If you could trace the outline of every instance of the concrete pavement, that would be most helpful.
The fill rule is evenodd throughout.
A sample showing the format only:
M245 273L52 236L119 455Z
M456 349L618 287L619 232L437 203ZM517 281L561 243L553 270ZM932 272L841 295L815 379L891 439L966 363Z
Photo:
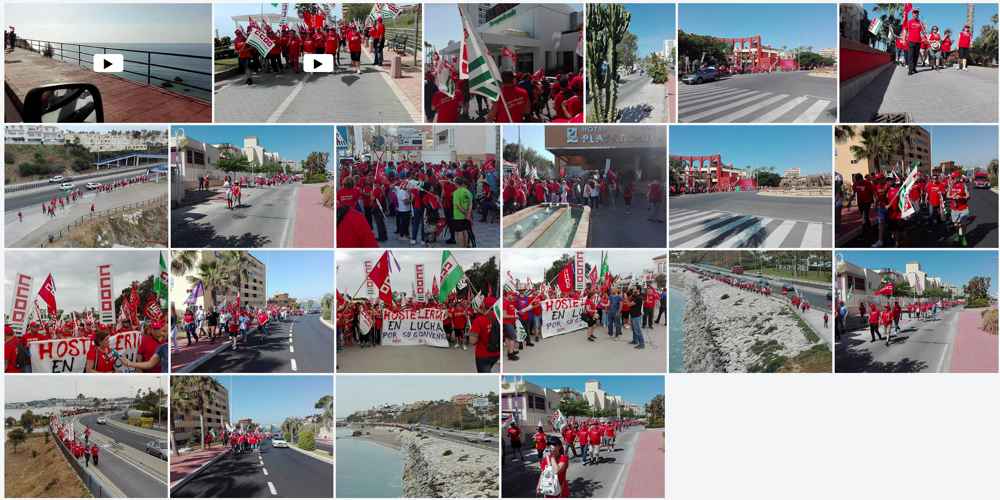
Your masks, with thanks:
M959 326L960 309L953 309L938 312L938 319L932 320L910 319L904 314L900 321L901 335L894 334L891 344L887 346L885 341L870 342L870 334L867 328L844 333L836 343L836 360L835 367L837 372L929 372L940 373L950 371L952 355Z
M641 427L634 427L617 434L614 451L601 453L601 463L594 465L581 465L579 457L575 457L567 448L570 458L566 476L570 487L570 497L594 498L624 497L634 495L646 498L662 498L665 494L663 486L665 481L663 464L665 459L662 429L648 430ZM509 446L506 447L502 463L502 497L507 498L534 498L539 474L538 461L533 449L526 443L522 449L526 460L512 459Z
M262 73L253 76L254 85L246 85L244 75L216 82L215 101L215 121L220 122L293 122L326 122L349 123L353 122L406 123L421 121L419 103L413 103L388 75L386 69L373 68L371 56L364 51L360 75L346 69L331 73L292 73L290 69L282 73ZM349 66L349 56L340 60Z
M725 192L683 195L671 197L669 201L670 235L670 246L686 248L826 248L832 247L833 231L831 220L831 208L832 200L828 198L763 196L753 192Z
M480 222L480 217L477 212L472 224L472 229L475 239L476 248L499 248L501 231L499 221ZM419 247L419 245L411 245L409 237L401 237L395 233L396 221L394 217L386 217L385 222L388 241L383 242L382 247L393 248ZM449 232L446 228L437 242L428 245L432 248L459 248L454 244L445 243ZM378 237L377 226L372 228L376 237ZM412 234L412 223L410 229L407 234ZM425 232L429 229L425 225Z
M205 354L209 358L193 371L203 373L289 373L293 372L308 373L332 373L334 365L333 357L335 345L334 332L319 321L319 315L308 315L294 318L289 322L273 322L266 337L262 339L256 334L249 336L247 344L239 344L236 352L226 347L213 354Z
M755 123L834 123L837 117L836 103L837 79L812 75L805 71L736 75L725 77L717 81L694 85L680 84L678 92L679 122Z
M666 85L653 83L652 78L647 74L634 73L623 78L623 82L619 84L618 107L624 111L621 123L668 123L667 93ZM648 109L639 109L643 106L648 106Z
M627 327L623 328L621 336L616 338L609 337L605 326L595 326L594 333L597 340L592 342L586 339L586 330L580 330L544 339L530 347L526 345L518 354L519 361L502 360L504 373L599 373L630 372L641 373L664 372L666 368L666 325L654 325L653 329L642 328L646 349L639 350L629 343L632 338L631 329Z
M334 238L335 213L332 207L323 206L323 199L322 188L325 184L309 184L300 186L297 198L295 221L310 221L306 223L298 224L293 227L293 248L334 248Z
M140 447L136 448L137 440L120 432L110 429L106 426L91 426L91 442L96 443L101 450L99 464L96 469L125 494L129 498L163 498L167 491L167 462L145 453L145 442L151 439L145 439ZM96 415L79 417L79 422L91 418L96 421ZM93 471L95 467L92 462L89 468Z
M172 246L186 248L234 248L291 247L297 212L297 198L301 184L287 184L277 186L244 189L242 193L242 205L232 210L228 209L224 193L219 188L201 193L205 200L194 204L171 209L171 232ZM310 220L301 222L309 225Z
M655 212L649 206L645 195L648 191L648 183L643 182L636 185L631 209L627 210L621 197L616 197L614 205L607 203L590 212L591 218L588 248L662 248L666 246L666 225L664 217L665 207L661 205Z
M337 353L337 373L476 373L474 346L470 346L468 350L427 346L380 346L362 348L356 345L347 347ZM499 373L501 362L497 362L492 372Z
M265 442L259 450L241 455L225 452L214 462L197 471L182 484L171 489L171 498L251 498L272 497L295 498L333 498L333 465L292 449L277 449L270 446L270 442Z
M906 121L912 123L987 123L996 122L998 118L998 69L970 66L967 71L959 71L953 68L933 71L928 68L918 68L918 74L908 76L906 67L896 66L892 69L882 72L855 97L841 105L840 121L846 123L860 123L877 121L877 116L904 112Z

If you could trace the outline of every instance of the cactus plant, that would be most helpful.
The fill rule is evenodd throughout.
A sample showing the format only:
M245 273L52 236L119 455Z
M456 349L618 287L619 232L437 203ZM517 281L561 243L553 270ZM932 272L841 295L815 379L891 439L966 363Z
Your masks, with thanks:
M588 122L617 122L619 113L617 109L618 86L617 75L619 62L616 48L622 41L629 28L631 14L620 4L601 4L596 3L587 5L587 85L591 97L588 109L590 115ZM601 64L607 61L607 71L601 72Z

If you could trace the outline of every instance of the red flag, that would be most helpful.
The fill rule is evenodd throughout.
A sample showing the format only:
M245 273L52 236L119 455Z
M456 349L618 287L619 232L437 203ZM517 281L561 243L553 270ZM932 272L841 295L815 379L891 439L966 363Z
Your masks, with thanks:
M432 285L431 296L434 297L438 297L439 295L439 289L436 275L434 275L432 281Z
M49 274L43 283L38 293L39 297L46 303L49 317L55 317L57 312L57 306L55 294L56 288L51 274Z
M391 284L389 279L390 271L388 257L388 253L386 250L376 264L369 275L369 277L375 285L379 292L379 297L385 304L389 304L393 303Z
M337 290L336 293L337 302L338 306L343 303L347 301L345 297L342 293Z
M874 295L881 295L892 296L894 293L894 285L892 282L888 282L882 286L879 290L874 293Z
M557 283L561 291L565 294L570 292L573 288L573 284L574 282L573 277L572 262L569 262L560 272L557 278Z
M140 300L138 292L138 283L133 282L130 295L127 301L127 305L125 308L127 312L128 318L132 326L135 327L139 322L138 311Z
M590 272L589 278L591 282L592 283L596 285L597 284L598 276L597 266L592 266Z
M163 312L159 304L159 301L155 295L151 295L147 301L145 309L145 316L155 325L160 325L153 327L157 328L163 324Z

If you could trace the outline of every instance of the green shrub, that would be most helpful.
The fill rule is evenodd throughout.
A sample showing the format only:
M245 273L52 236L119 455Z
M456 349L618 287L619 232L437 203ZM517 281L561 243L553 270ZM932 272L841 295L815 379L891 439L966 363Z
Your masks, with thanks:
M312 451L316 449L315 436L313 431L308 429L300 432L298 437L298 441L297 443L300 448L307 451Z

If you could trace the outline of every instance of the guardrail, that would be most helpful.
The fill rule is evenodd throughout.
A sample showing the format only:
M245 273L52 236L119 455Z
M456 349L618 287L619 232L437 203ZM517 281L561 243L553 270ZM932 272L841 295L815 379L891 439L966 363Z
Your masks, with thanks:
M66 447L64 443L59 439L57 435L52 434L50 437L56 442L58 447L62 452L64 456L77 474L85 486L91 493L94 498L110 498L116 496L114 492L88 470L84 468ZM51 433L50 429L45 431Z
M390 49L401 56L405 56L408 52L413 54L413 65L419 65L418 56L422 43L422 38L418 29L412 28L396 28L386 27L385 40L385 49Z
M31 39L18 39L17 44L21 47L52 58L58 52L59 60L71 63L74 59L79 67L86 67L84 63L92 64L92 60L81 57L85 55L92 56L98 52L85 52L83 48L99 50L106 55L110 49L113 53L124 52L124 62L146 66L145 73L137 72L126 69L122 72L145 78L147 85L153 85L154 81L165 82L175 85L205 92L211 94L212 89L160 77L153 74L153 68L163 69L183 72L188 74L201 75L211 79L212 75L211 71L202 71L165 64L157 64L153 62L153 56L183 58L187 60L196 60L212 62L213 56L200 56L177 53L129 49L83 44ZM126 54L138 54L145 57L145 61L129 59ZM74 51L66 47L77 47Z
M147 165L136 167L125 167L118 169L112 167L103 172L69 177L64 179L63 182L84 180L97 177L101 177L111 175L114 173L122 173L140 170L146 170L155 165ZM4 187L5 194L46 186L56 185L57 183L46 181L39 181L29 182L7 186Z
M114 215L136 209L145 208L158 204L166 204L168 195L164 194L156 198L132 204L117 207L92 213L81 217L54 232L49 234L47 240L38 246L43 249L53 244L67 234L70 230L93 220Z

